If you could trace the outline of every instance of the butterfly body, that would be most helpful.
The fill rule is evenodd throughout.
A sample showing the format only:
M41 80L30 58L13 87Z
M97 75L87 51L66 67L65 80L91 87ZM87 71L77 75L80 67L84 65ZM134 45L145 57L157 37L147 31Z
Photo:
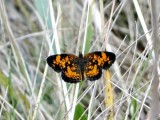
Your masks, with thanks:
M114 62L116 57L114 53L103 51L97 51L95 52L89 53L84 56L81 54L79 54L79 57L75 55L71 54L59 54L50 56L47 58L47 62L49 66L53 68L56 72L61 72L62 79L67 82L72 83L76 83L81 81L85 79L92 80L90 81L96 80L100 78L102 74L102 69L108 69Z

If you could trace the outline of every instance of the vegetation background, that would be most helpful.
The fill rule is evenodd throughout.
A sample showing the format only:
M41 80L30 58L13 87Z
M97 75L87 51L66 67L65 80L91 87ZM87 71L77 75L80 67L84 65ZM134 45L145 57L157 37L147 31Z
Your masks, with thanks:
M145 120L143 119L157 120L160 113L158 85L159 85L159 38L158 40L159 14L160 4L158 0L138 0L81 0L32 0L0 0L0 76L0 120L59 120L102 120L106 119L111 120ZM79 52L86 53L97 50L102 51L106 50L116 53L116 60L109 71L103 71L103 76L98 81L83 81L78 84L72 84L66 83L61 79L60 74L55 73L46 63L46 59L50 54L65 53L70 53L78 55Z

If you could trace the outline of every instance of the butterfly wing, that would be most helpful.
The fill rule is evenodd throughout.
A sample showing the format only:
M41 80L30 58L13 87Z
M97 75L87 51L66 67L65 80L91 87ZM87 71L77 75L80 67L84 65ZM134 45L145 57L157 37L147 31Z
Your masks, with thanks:
M71 63L71 64L67 66L67 67L62 70L62 75L61 73L62 78L65 82L74 83L80 82L82 80L82 76L81 71L79 65L75 63Z
M56 72L62 72L61 75L63 80L70 83L75 83L80 81L82 76L80 70L79 66L74 61L78 59L78 57L72 54L56 54L58 55L53 55L48 57L47 60L48 65L53 68Z
M101 53L101 51L97 51L95 52L89 53L84 56L84 57L87 61L86 68L84 72L84 76L88 79L92 81L92 80L96 80L100 78L102 73L102 69L103 69L107 70L114 62L116 58L115 54L111 52L102 51Z
M96 80L100 78L102 74L102 69L95 63L97 62L88 61L85 68L84 73L84 77L88 80L92 81Z
M70 54L57 54L55 55L50 56L47 58L47 62L49 66L53 68L56 72L60 72L69 65L70 65L72 61L75 61L73 60L78 58L78 57L74 55Z

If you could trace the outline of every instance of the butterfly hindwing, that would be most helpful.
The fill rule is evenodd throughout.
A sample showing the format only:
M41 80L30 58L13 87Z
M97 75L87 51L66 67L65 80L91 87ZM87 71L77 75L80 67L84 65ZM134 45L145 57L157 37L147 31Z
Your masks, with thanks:
M91 81L96 80L100 78L102 74L102 69L95 63L97 62L88 61L85 68L84 73L85 78Z
M70 83L76 83L81 81L82 80L82 76L81 71L79 67L76 63L73 63L68 66L63 70L62 71L61 75L63 80Z

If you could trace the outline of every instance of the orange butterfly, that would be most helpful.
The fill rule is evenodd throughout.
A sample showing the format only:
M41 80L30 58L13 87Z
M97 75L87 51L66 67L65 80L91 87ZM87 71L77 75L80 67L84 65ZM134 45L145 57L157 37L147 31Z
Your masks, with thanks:
M71 54L58 54L50 56L47 58L47 62L49 66L53 68L56 72L61 72L62 79L67 82L72 83L76 83L81 81L85 79L92 81L96 80L100 78L102 74L102 69L103 69L107 70L114 62L116 58L116 56L114 53L110 52L101 51L97 51L95 52L89 53L84 56L81 54L79 54L79 57L75 55Z

